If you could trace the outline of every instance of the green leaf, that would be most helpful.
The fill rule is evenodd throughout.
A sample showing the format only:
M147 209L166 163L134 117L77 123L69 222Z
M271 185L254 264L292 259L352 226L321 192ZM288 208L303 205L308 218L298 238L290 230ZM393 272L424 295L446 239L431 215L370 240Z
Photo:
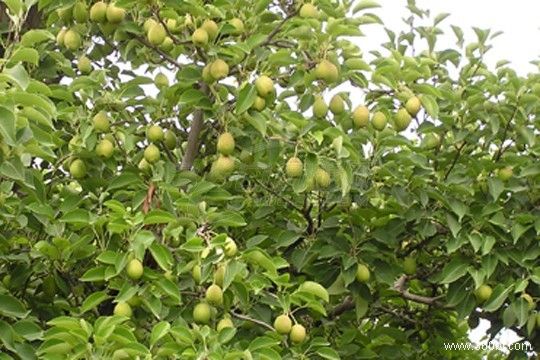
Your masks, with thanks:
M436 100L433 96L427 95L422 95L420 98L423 106L428 114L429 114L431 118L436 119L438 118L439 111L439 107Z
M173 262L173 258L171 253L168 248L156 242L153 242L149 249L153 257L161 268L166 271L170 270L172 266Z
M176 217L170 213L162 210L151 210L151 211L147 213L144 220L144 224L147 225L160 224L164 224L172 222L176 220Z
M84 313L95 308L101 303L111 297L105 292L107 291L99 291L93 293L85 299L83 303L80 308L80 313Z
M355 14L360 11L372 8L376 8L380 7L379 3L377 1L371 0L361 0L353 9L353 14Z
M16 50L12 55L9 60L10 63L13 63L26 62L37 66L39 61L39 54L37 50L29 48L24 48L24 47Z
M25 308L22 302L21 302L13 296L4 294L0 294L0 314L8 317L15 318L21 318L25 317L28 313Z
M317 349L317 354L323 358L325 359L334 360L339 360L340 358L339 354L334 350L328 347L324 347L326 348L321 348Z
M88 212L88 211L81 209L77 209L63 215L59 220L63 222L75 224L84 225L89 224L90 220L90 216Z
M167 335L171 327L170 323L165 321L164 321L157 323L153 328L150 335L150 339L149 343L151 348L161 339L166 335Z
M211 223L216 227L239 227L247 225L244 219L240 214L241 213L226 210L219 213L215 213L209 214L208 218Z
M504 184L500 179L493 177L488 178L488 183L489 191L494 200L497 200L502 192L504 191Z
M250 84L246 84L240 91L237 97L236 104L235 112L239 115L250 109L254 102L257 96L256 87Z
M454 258L443 268L442 272L434 277L435 281L437 281L443 284L448 284L453 282L459 279L465 275L469 266L468 262L461 258Z
M503 304L506 299L513 288L513 284L506 288L501 283L494 288L491 296L488 300L483 307L484 310L488 312L493 312L499 309Z
M17 145L16 134L16 121L15 116L12 111L5 107L0 106L0 133L7 145L15 146Z
M40 29L33 29L28 31L23 35L21 39L21 43L23 46L32 47L41 42L48 40L53 40L55 39L54 35L50 32L46 30Z

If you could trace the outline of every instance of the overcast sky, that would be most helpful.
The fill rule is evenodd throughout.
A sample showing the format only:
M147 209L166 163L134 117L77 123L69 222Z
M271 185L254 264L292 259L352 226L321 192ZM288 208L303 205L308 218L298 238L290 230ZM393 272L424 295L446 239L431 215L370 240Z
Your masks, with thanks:
M494 65L498 60L506 59L512 62L512 67L519 73L523 75L537 70L533 65L529 64L530 61L540 59L540 22L539 18L540 10L540 0L515 0L511 1L495 0L454 0L450 1L430 0L417 0L417 5L422 9L430 9L432 16L445 12L452 15L444 21L443 25L449 26L450 24L460 26L468 35L467 39L474 40L475 36L471 29L474 26L484 29L489 28L494 31L503 31L504 34L493 40L493 48L487 55L488 64ZM395 31L403 29L405 26L401 20L404 16L407 0L377 0L383 7L372 11L382 18L386 26ZM379 26L373 26L369 29L364 27L367 36L359 41L371 48L376 48L378 44L386 40L386 35ZM450 35L453 32L448 28Z

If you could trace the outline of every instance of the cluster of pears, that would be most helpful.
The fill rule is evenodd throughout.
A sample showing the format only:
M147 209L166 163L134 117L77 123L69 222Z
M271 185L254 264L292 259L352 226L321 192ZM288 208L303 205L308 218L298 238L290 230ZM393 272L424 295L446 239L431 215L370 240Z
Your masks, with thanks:
M203 81L210 84L216 81L218 81L227 77L229 73L229 66L224 60L220 59L216 59L208 64L203 68L202 75Z
M163 143L167 149L172 150L176 148L177 143L177 139L173 131L171 130L164 131L159 125L150 125L146 130L146 138L150 144L144 149L143 160L142 158L139 164L139 168L142 170L148 169L148 165L156 163L160 159L161 155L159 147L156 144L163 142Z
M292 324L292 320L290 318L286 313L281 315L277 316L274 322L274 329L280 334L285 335L289 335L291 342L298 344L303 342L306 337L306 331L305 327L300 324Z
M293 156L286 161L285 168L285 172L288 177L293 178L297 178L302 176L303 172L303 162L297 156ZM318 188L323 189L327 188L330 184L332 180L329 173L325 170L319 167L315 171L313 178L313 182Z
M160 47L163 51L168 51L172 49L174 45L172 38L168 36L166 27L161 23L154 20L150 18L145 21L143 28L145 30L148 42L153 45ZM168 21L167 24L172 23ZM167 27L169 28L169 24Z
M256 79L254 83L256 91L257 91L257 95L251 107L257 111L261 111L264 110L271 95L275 94L275 89L274 84L272 79L266 75L262 75Z
M217 150L219 154L218 158L213 162L211 169L211 175L221 179L228 176L234 171L235 165L235 160L231 155L233 154L235 147L235 142L234 138L232 134L228 132L223 132L225 133L220 134L217 141Z
M115 27L124 20L126 14L125 9L117 6L113 3L107 3L100 1L96 2L91 8L89 12L84 1L78 1L71 7L59 10L59 16L67 23L71 22L71 20L75 20L78 23L84 23L88 21L88 18L97 23L111 27ZM57 35L56 40L58 45L63 46L73 51L79 49L82 43L81 36L75 27L68 29L62 28Z
M129 278L136 281L142 277L144 273L144 267L141 261L137 259L133 259L128 262L126 269L126 273ZM114 315L121 316L131 317L133 312L131 306L137 304L138 299L135 297L126 302L118 302L115 306L113 311Z
M208 19L203 22L203 24L192 33L192 41L195 45L199 46L203 46L207 45L209 41L213 41L217 37L219 32L219 28L216 22Z

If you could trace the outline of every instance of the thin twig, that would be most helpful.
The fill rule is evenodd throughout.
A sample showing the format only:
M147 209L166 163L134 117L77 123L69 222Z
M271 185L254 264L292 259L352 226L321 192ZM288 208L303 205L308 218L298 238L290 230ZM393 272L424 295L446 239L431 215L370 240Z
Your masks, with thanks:
M262 326L271 331L274 331L274 328L270 325L260 320L252 318L248 316L234 312L233 310L231 313L233 316L243 320L249 321Z
M431 297L423 296L410 293L407 288L406 284L408 277L407 275L403 275L399 278L398 278L394 284L393 289L400 293L404 299L428 305L432 305L436 304L438 300L444 296Z

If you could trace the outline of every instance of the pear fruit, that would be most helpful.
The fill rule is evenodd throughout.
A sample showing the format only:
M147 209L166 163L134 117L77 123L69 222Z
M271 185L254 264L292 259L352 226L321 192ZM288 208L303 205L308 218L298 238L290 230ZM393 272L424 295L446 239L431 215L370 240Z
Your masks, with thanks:
M86 176L87 171L85 163L81 160L79 159L75 159L71 164L69 168L69 171L73 178L78 179L82 178Z
M492 293L492 288L488 285L484 284L479 287L479 288L475 290L475 295L479 303L483 303L489 299L491 297Z
M385 114L379 111L374 114L372 118L372 124L373 128L379 131L381 131L386 127L387 123L387 119L385 115Z
M208 33L207 33L205 29L201 28L198 28L193 32L192 37L192 41L195 45L199 46L203 46L207 44L209 39Z
M131 317L132 315L132 310L130 305L126 302L120 302L115 305L113 312L115 316L120 316Z
M330 61L325 59L320 62L316 67L314 73L317 79L325 81L327 83L333 83L337 81L339 76L339 72L337 67Z
M437 134L433 133L429 133L423 138L422 143L423 147L424 147L429 150L437 148L440 144L440 138Z
M357 268L356 275L356 276L357 281L364 283L369 281L370 277L370 272L367 266L363 264L359 264Z
M328 111L328 107L321 95L316 97L313 104L313 115L317 118L322 118L326 117Z
M219 80L224 78L228 76L229 72L229 68L228 64L224 61L220 59L216 59L218 60L213 61L210 66L210 74L214 79Z
M362 128L367 126L369 122L369 109L365 106L360 105L355 108L352 114L353 122L354 125L358 128Z
M158 25L158 22L151 18L149 18L144 22L143 27L144 31L147 33L149 32L150 28L151 28L155 25Z
M231 257L235 256L237 253L237 247L236 243L232 238L228 237L227 236L224 247L224 251L226 256Z
M317 7L316 8L313 4L307 3L300 8L299 13L300 17L305 18L317 18L319 17L319 13Z
M95 131L100 132L105 132L109 131L110 127L110 122L106 112L102 111L99 111L93 118L93 127Z
M219 321L216 327L216 330L219 332L224 329L227 328L234 328L234 325L232 321L229 317L225 317Z
M288 315L284 314L280 315L275 319L274 324L274 328L278 333L283 334L289 334L291 330L292 326L292 322Z
M252 108L258 111L261 111L265 109L266 103L265 99L259 96L258 95L255 99L253 105L252 103Z
M220 154L225 155L230 155L234 152L235 146L235 142L234 138L231 133L227 132L221 134L218 138L217 143L217 150Z
M102 139L97 145L96 148L96 154L104 158L110 158L112 155L114 151L114 146L112 142L106 139Z
M306 337L306 331L305 327L299 324L294 324L296 325L293 325L290 331L289 337L291 341L292 342L296 344L303 343Z
M62 28L57 34L56 38L56 42L58 46L65 46L64 43L65 34L67 31L67 29L66 28Z
M326 188L330 185L331 181L330 174L329 176L328 172L321 168L318 168L315 172L314 176L315 184L320 188Z
M343 113L345 109L345 105L342 97L338 94L337 94L332 97L332 98L329 104L329 108L331 112L335 115L338 115Z
M147 139L151 142L156 143L164 140L164 133L162 128L158 125L152 125L147 129L146 134Z
M226 269L226 266L224 265L219 265L214 273L213 277L214 283L220 286L223 286L224 277Z
M172 50L174 46L174 43L172 39L168 36L166 36L163 42L160 46L160 49L166 52L168 52Z
M509 166L507 167L505 167L498 170L497 173L498 178L503 181L508 181L513 175L513 168Z
M199 303L194 307L193 312L193 318L196 323L205 324L206 324L210 321L211 315L211 310L210 306L206 303Z
M173 130L168 129L170 130L166 131L164 138L164 143L168 150L173 150L176 148L177 144L177 138L173 131Z
M270 94L274 92L274 85L272 79L265 75L263 75L256 79L255 84L256 89L259 96L265 98Z
M132 280L137 280L141 278L144 272L144 268L142 262L137 259L133 259L127 264L126 268L126 272L129 278L134 279Z
M193 278L195 282L195 283L199 284L200 283L202 274L201 267L200 265L194 265L191 272Z
M66 48L67 48L73 51L79 49L82 43L81 37L77 31L69 29L71 30L67 30L64 36L63 42Z
M302 175L303 169L303 164L301 160L297 157L291 157L287 162L286 164L285 171L288 177L294 178L299 177Z
M217 160L213 163L212 170L213 173L219 177L223 177L227 176L233 172L235 166L233 158L226 156L220 155Z
M159 148L155 145L153 144L149 144L144 151L144 159L150 164L156 163L160 158L160 152Z
M102 23L106 21L107 4L106 3L102 1L98 1L93 5L92 6L90 10L90 19L95 22Z
M234 18L230 20L230 23L234 28L235 29L234 34L238 35L239 34L243 33L245 29L244 24L242 20L238 18Z
M395 124L395 127L398 132L405 130L410 124L412 119L411 116L408 111L404 108L400 108L396 114L395 121L394 126Z
M158 73L155 78L154 81L155 84L159 89L168 87L169 85L169 80L166 75L162 73Z
M201 28L205 30L207 32L209 40L210 39L214 39L217 37L218 31L218 25L212 20L205 20L201 26Z
M118 24L124 20L125 16L125 9L118 7L113 3L111 3L107 6L106 13L106 18L108 22L114 24Z
M410 275L414 275L416 272L417 266L415 258L411 257L406 257L403 261L403 270L405 274Z
M157 46L161 45L164 41L167 34L165 29L162 24L158 23L155 23L150 26L148 31L147 38L150 44Z
M91 62L89 58L83 55L84 56L79 57L77 64L78 70L83 74L87 74L91 72L92 70L92 66Z
M207 288L205 295L205 299L208 303L219 306L223 304L223 292L220 286L216 285L217 284L213 284Z
M419 111L421 107L421 102L419 98L417 97L412 97L407 100L407 101L405 105L405 108L408 113L413 117L415 117Z

